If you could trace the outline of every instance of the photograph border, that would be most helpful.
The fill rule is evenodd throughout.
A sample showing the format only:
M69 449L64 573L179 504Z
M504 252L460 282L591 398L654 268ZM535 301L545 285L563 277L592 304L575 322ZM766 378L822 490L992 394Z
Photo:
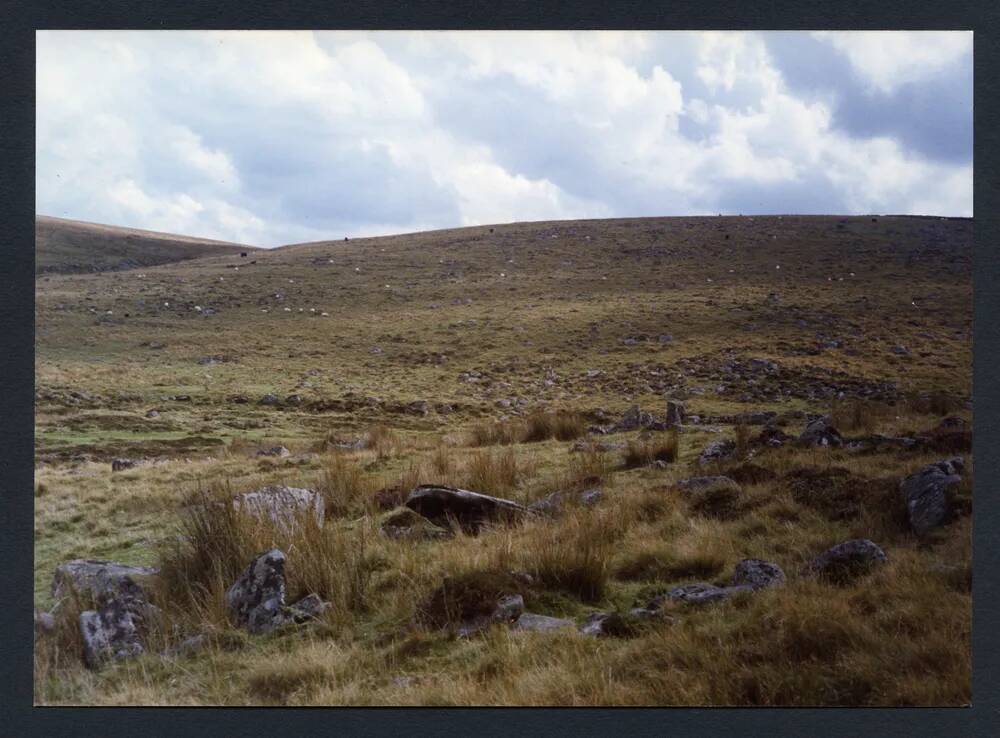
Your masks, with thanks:
M4 503L0 533L0 588L7 600L0 609L0 662L4 665L5 689L0 698L0 731L10 735L254 735L308 732L497 735L517 732L588 735L832 735L871 734L881 736L986 735L995 730L1000 703L995 687L1000 637L989 616L1000 608L997 578L1000 564L1000 502L987 484L1000 476L1000 456L994 443L1000 423L1000 391L995 368L1000 362L1000 246L997 158L1000 63L996 2L824 2L808 0L772 2L755 7L734 2L623 2L612 5L591 0L567 4L528 2L376 2L361 0L338 7L314 0L293 5L216 0L212 3L95 1L68 3L6 1L0 53L0 142L6 174L0 181L0 212L9 235L0 256L3 288L0 292L0 393L4 407L0 440ZM867 30L974 30L974 356L973 361L975 464L981 492L974 509L973 706L965 708L716 708L395 708L248 708L118 708L32 707L32 610L33 510L34 429L34 283L35 31L45 29L349 29Z

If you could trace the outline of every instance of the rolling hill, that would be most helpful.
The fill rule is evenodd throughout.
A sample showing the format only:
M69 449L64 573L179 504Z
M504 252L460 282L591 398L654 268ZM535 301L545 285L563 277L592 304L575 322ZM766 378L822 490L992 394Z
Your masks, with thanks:
M36 274L59 273L83 273L125 270L193 259L205 256L237 253L254 247L220 241L78 221L38 215L36 219Z
M54 615L53 632L35 641L35 697L37 704L401 705L965 705L971 700L972 358L972 220L870 216L681 217L518 223L285 246L242 258L232 249L133 271L51 274L36 280L34 603ZM140 655L92 673L81 663L80 603L60 603L51 588L56 567L79 558L161 568L151 595L161 614ZM330 605L319 619L256 636L232 621L222 595L257 554L275 547L287 553L287 603L315 594ZM313 491L325 502L322 522L289 532L215 513L230 506L191 504L276 486ZM498 497L534 512L472 532L408 506L418 485L447 485ZM963 473L948 477L947 521L919 531L899 487L903 480L956 455ZM494 624L472 638L456 635L465 619L488 615L501 594L520 597L528 618ZM819 577L814 563L842 543L885 554ZM747 569L783 572L774 587L741 586Z

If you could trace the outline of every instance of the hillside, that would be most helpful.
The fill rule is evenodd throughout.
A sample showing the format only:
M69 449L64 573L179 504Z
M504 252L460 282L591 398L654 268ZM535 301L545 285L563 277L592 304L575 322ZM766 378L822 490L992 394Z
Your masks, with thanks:
M77 221L39 215L36 218L36 242L35 246L36 274L61 273L82 273L124 270L194 259L209 255L239 253L252 247L220 241Z
M960 705L971 700L971 532L972 220L896 216L770 216L649 218L512 224L287 246L241 258L233 251L131 271L52 275L36 282L36 444L35 603L56 610L56 631L36 647L36 702L45 704ZM56 566L71 559L103 559L162 568L151 595L162 613L142 655L93 672L82 667L77 602L59 602L49 589ZM331 605L318 620L253 636L227 618L222 594L255 555L274 546L287 554L288 603L313 592ZM446 519L399 507L418 484L452 485L542 509L560 492L566 509L470 531ZM316 491L325 506L322 525L289 532L191 504L278 484ZM947 499L948 519L928 532L915 527L898 485L920 468L958 455L965 464ZM527 612L560 620L557 630L531 632L496 624L474 638L457 636L449 595L466 608L518 593ZM782 586L730 590L704 606L670 594L695 583L724 587L739 580L747 559L764 559L783 570ZM857 538L875 542L886 558L837 580L815 576L813 564L830 547ZM599 638L579 630L614 612ZM175 649L194 635L201 645L189 654ZM112 473L114 458L137 462Z

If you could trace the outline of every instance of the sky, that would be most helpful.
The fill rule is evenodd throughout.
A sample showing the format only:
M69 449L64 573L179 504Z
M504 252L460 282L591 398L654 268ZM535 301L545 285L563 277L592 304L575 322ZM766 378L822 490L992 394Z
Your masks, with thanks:
M314 32L42 31L37 34L36 213L264 246L514 221L673 215L794 213L972 215L972 32Z

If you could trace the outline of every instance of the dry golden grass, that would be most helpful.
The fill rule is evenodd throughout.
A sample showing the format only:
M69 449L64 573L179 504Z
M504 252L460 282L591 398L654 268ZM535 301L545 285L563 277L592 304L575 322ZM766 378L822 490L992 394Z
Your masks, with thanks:
M677 460L679 445L679 437L675 429L647 439L632 439L628 441L624 457L625 468L635 468L649 465L657 461L671 463Z
M153 593L163 610L147 655L92 673L80 666L75 605L57 610L58 631L36 647L35 698L39 704L300 705L957 705L970 701L972 459L968 431L935 438L922 450L749 449L748 429L724 424L720 435L694 424L681 435L616 433L594 439L627 445L624 451L569 452L589 417L606 426L632 405L661 414L664 396L682 389L691 415L725 415L757 410L829 412L843 434L917 434L931 430L947 412L969 418L971 294L966 223L912 218L849 219L844 234L829 217L620 220L502 226L305 246L258 254L254 272L219 257L146 270L146 275L54 276L37 289L36 604L48 608L53 566L72 557L163 565L165 585ZM529 611L581 621L593 611L624 612L675 586L695 581L727 582L739 559L774 560L788 575L788 586L703 609L675 608L672 622L656 622L625 636L595 639L574 632L516 633L497 626L479 637L459 640L416 617L445 582L515 572ZM379 534L381 489L390 509L419 483L444 483L531 503L552 491L603 490L594 508L568 504L561 515L442 540L394 540ZM315 591L333 604L323 620L258 638L232 628L222 607L222 592L255 555L275 545L286 551L289 601ZM197 489L239 493L271 484L307 487L324 494L328 520L287 533L210 506L186 521L180 510ZM957 497L958 520L920 541L906 526L896 484L915 469L955 452L969 465ZM887 550L887 566L840 587L802 577L803 566L829 546L853 537L869 537ZM739 494L684 495L674 482L708 472L694 461L706 442L729 437L755 456L711 469L739 481ZM771 359L782 366L781 385L761 375L716 392L729 357ZM833 404L820 390L894 381L904 394L894 402L850 399ZM160 657L158 651L198 631L209 644L196 654ZM945 238L957 259L947 271L922 247ZM109 472L114 455L158 459L125 472ZM265 393L302 396L300 404L259 405ZM846 348L816 350L820 332L837 333ZM255 457L258 449L281 444L292 450L288 458ZM926 310L913 311L912 294L935 295ZM218 366L197 363L209 352L233 358ZM191 305L219 307L211 317L193 315ZM909 346L907 358L891 354L889 340Z

